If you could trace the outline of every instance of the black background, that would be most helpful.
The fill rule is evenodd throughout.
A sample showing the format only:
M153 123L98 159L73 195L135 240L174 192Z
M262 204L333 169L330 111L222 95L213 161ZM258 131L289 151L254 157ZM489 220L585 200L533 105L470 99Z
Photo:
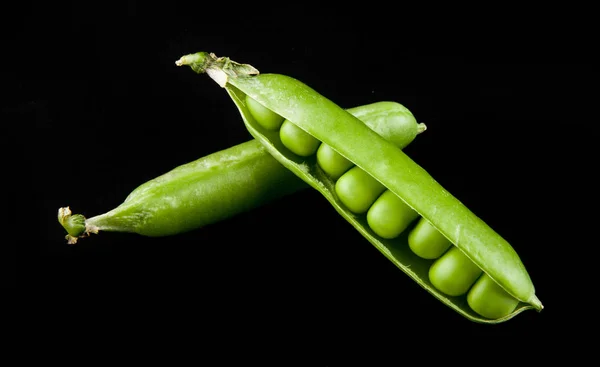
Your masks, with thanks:
M441 9L423 16L379 7L327 10L303 4L168 4L150 5L130 1L117 5L77 3L59 6L29 3L16 15L19 26L7 30L10 66L3 69L10 93L3 111L12 114L7 138L27 154L8 152L9 161L26 158L13 169L26 195L8 194L12 209L27 212L10 217L14 226L26 225L14 242L21 260L11 265L4 285L17 285L36 301L23 303L43 345L53 345L52 331L59 329L72 335L64 343L86 348L98 359L108 350L132 350L129 338L147 343L140 350L146 356L171 355L170 345L183 353L226 356L249 342L260 342L249 358L273 358L272 350L283 351L282 363L322 352L313 365L334 365L339 358L363 351L373 356L391 356L400 362L419 345L430 351L421 359L449 346L456 354L438 353L464 362L464 350L477 350L515 360L517 351L533 350L532 358L574 351L563 343L572 340L563 327L588 324L584 311L565 322L569 293L563 268L572 268L557 236L571 219L567 204L575 193L564 186L573 169L558 150L582 136L591 136L583 109L596 99L587 91L597 76L583 39L591 25L581 20L569 35L553 21L558 14L512 12L493 21L492 13L475 11L476 16L450 17ZM205 50L253 65L262 71L295 76L344 108L388 99L404 104L429 129L405 150L408 154L515 247L527 268L546 309L540 313L528 311L503 324L491 326L471 323L434 299L389 262L334 211L318 193L307 190L214 225L175 237L147 238L132 234L102 233L69 246L55 217L59 207L66 206L89 217L116 208L134 187L181 164L251 139L227 93L206 77L173 65L181 55ZM91 346L82 340L108 330L110 339Z

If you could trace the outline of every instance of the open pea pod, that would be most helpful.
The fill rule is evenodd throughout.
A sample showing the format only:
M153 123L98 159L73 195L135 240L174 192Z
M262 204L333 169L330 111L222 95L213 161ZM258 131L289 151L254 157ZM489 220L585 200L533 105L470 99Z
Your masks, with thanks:
M237 107L249 132L266 147L273 157L322 194L344 218L384 255L398 267L439 300L470 320L483 323L499 323L510 319L521 312L530 309L542 310L543 306L535 294L535 290L529 275L519 257L510 244L445 189L430 175L400 149L367 127L358 119L302 82L288 76L277 74L261 74L250 65L236 63L224 57L218 58L213 54L202 52L182 57L176 65L188 65L198 73L206 73L227 91ZM447 296L436 289L429 280L428 273L431 262L417 256L408 247L406 233L392 240L387 240L378 236L370 229L364 216L355 215L346 209L336 196L334 184L311 158L301 158L291 153L283 146L276 133L265 130L256 122L246 105L245 99L246 95L293 123L323 143L329 145L344 157L368 173L396 195L430 223L504 290L521 303L509 314L497 319L485 318L472 311L464 297Z

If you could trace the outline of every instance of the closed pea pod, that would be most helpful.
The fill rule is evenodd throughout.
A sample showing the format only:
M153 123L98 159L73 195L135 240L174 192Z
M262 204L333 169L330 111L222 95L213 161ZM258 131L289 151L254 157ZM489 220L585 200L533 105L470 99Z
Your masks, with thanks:
M151 237L175 235L205 226L257 207L262 204L297 191L308 186L288 171L282 169L281 165L268 154L263 146L254 139L246 142L187 163L140 185L131 192L119 206L105 213L86 218L80 214L72 214L69 207L59 208L58 220L68 232L67 239L70 244L76 243L78 239L101 231L135 233Z
M67 241L72 244L92 233L105 232L129 232L151 237L175 235L206 226L252 209L271 201L309 187L309 186L271 156L260 142L254 139L206 156L175 168L166 173L140 185L129 194L122 204L107 212L87 218L80 214L73 214L69 207L59 208L58 221L67 231ZM391 108L397 105L384 102L351 108L347 110L370 127L384 128L392 133L389 138L402 142L404 146L410 143L416 136L403 126L411 122L403 118L405 111ZM259 104L250 104L253 112L260 117L270 130L277 130L284 119Z
M523 264L514 250L507 242L440 185L421 167L394 145L363 125L360 121L337 105L298 80L278 74L259 74L254 68L206 53L199 53L182 57L177 65L190 65L196 72L206 72L227 91L238 108L250 133L262 143L275 158L324 195L338 212L390 260L438 299L464 316L474 321L489 323L505 321L528 309L542 310L542 304L536 296L534 286ZM359 218L348 211L335 197L328 177L313 173L319 170L310 161L288 154L280 142L259 128L244 102L246 95L288 120L321 142L330 146L337 152L369 174L430 223L498 286L521 303L509 314L493 319L481 315L465 305L464 299L445 295L434 287L428 279L430 262L415 255L406 244L406 236L401 236L392 241L379 237L369 228L365 218ZM398 245L403 241L406 246Z

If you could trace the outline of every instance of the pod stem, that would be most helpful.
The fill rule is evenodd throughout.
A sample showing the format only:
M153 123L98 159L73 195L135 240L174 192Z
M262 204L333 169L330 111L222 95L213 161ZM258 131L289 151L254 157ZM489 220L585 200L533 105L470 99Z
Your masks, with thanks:
M79 214L72 214L72 213L69 207L63 207L58 210L58 221L68 233L65 237L67 240L68 244L76 244L78 238L86 237L91 233L98 233L98 228L95 226L90 226L86 225L86 219L83 215Z
M248 64L242 64L231 60L227 57L218 57L213 53L199 52L197 53L185 55L175 62L176 66L181 66L185 65L190 66L192 70L199 74L206 73L216 82L222 87L226 85L229 77L233 78L254 76L259 74L259 70Z

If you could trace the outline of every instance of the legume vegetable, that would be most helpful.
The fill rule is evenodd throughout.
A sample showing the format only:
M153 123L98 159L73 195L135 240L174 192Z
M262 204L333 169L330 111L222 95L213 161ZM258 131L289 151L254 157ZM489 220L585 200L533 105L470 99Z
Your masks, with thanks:
M533 309L540 311L543 307L537 296L529 275L514 249L498 234L435 181L426 171L395 146L361 124L356 118L305 84L293 78L277 74L261 74L252 66L234 62L225 57L218 58L213 54L202 52L181 57L176 64L189 66L198 73L208 73L220 86L225 88L237 107L248 130L281 163L326 197L337 211L392 262L443 303L471 320L484 323L496 323L508 320L524 310ZM307 138L302 140L310 143L310 149L299 140L265 129L260 115L254 115L248 107L248 100L253 100L312 137L322 146L326 145L352 163L345 165L329 177L322 167L337 166L333 161L320 165L318 150L315 158L307 152L313 152L315 143ZM385 202L392 193L406 205L400 206L391 204L401 225L394 222L390 216L378 215L379 207L373 204L381 198ZM436 236L436 231L451 244L435 239L429 249L428 238ZM391 229L391 224L411 228L395 237L398 229ZM421 217L414 228L412 211ZM372 209L371 225L368 212ZM412 245L408 245L410 236Z
M74 245L78 239L100 231L127 232L150 236L167 236L185 232L211 224L257 207L263 204L305 188L310 187L271 156L260 142L255 139L204 157L176 168L139 186L131 192L122 204L108 212L86 219L82 214L73 214L68 206L59 209L58 220L67 231L67 242ZM411 113L398 103L385 101L347 109L369 127L386 131L386 137L395 142L402 148L409 144L416 136L413 132L414 120L406 118ZM283 119L261 105L248 101L254 114L260 117L264 124L273 130L281 126Z
M436 229L432 226L430 222L422 218L421 218L410 232L408 238L408 244L412 251L419 256L426 259L436 259L446 252L453 244Z

